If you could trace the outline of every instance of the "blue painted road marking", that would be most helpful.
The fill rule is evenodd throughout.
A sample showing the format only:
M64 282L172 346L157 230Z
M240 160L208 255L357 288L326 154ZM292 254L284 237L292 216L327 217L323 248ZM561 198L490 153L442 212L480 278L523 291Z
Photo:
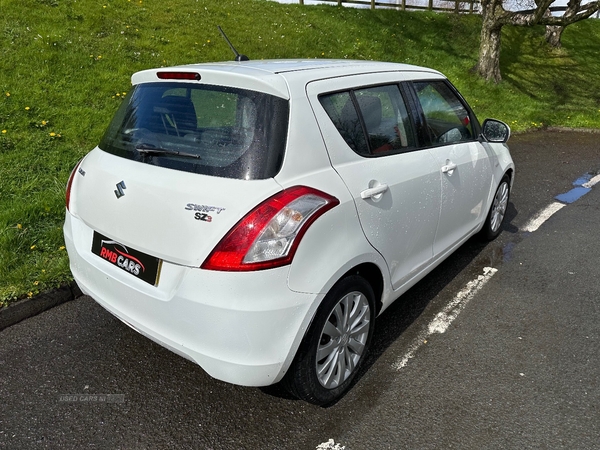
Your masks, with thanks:
M584 195L591 191L591 188L587 188L579 186L572 189L566 193L561 194L556 196L555 199L561 202L568 204L573 203Z
M591 191L591 187L583 186L589 183L592 178L592 174L584 174L584 175L575 180L573 183L574 188L567 192L556 196L555 199L566 204L573 203L584 195Z

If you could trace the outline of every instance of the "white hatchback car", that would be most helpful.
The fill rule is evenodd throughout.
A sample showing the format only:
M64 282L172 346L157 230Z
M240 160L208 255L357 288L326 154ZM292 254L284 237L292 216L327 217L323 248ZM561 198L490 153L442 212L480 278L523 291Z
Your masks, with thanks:
M312 403L327 404L339 398L349 387L368 350L376 316L475 233L491 240L500 233L514 177L514 165L506 145L511 130L501 121L486 120L481 127L469 106L444 76L435 70L402 64L343 60L277 60L203 64L147 70L132 75L133 86L100 142L74 169L67 186L67 209L64 230L73 276L83 291L132 328L174 352L196 362L211 376L231 383L260 387L282 381L293 394Z

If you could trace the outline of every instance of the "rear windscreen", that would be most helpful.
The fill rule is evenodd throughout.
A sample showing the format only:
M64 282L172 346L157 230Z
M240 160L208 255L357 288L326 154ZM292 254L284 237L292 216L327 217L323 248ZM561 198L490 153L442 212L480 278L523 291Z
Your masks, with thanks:
M267 94L246 90L216 86L176 83L148 83L135 86L125 99L114 117L99 146L104 151L126 158L158 166L189 172L236 179L263 179L275 176L281 167L287 134L289 107L287 100Z

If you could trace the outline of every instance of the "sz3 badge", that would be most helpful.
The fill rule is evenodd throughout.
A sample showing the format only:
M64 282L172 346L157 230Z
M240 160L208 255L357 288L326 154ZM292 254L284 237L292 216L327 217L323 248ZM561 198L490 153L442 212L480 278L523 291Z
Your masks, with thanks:
M204 205L189 203L185 206L185 210L195 211L194 218L197 220L207 222L212 222L213 217L210 213L220 214L226 208L208 205Z

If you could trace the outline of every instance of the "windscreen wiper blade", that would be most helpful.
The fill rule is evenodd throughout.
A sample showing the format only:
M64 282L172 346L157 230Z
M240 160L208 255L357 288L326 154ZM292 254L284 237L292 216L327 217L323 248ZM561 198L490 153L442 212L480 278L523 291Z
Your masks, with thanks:
M153 156L160 155L167 155L178 156L197 159L201 159L200 155L192 154L192 153L170 150L154 146L149 144L140 144L135 147L138 152L142 154Z

